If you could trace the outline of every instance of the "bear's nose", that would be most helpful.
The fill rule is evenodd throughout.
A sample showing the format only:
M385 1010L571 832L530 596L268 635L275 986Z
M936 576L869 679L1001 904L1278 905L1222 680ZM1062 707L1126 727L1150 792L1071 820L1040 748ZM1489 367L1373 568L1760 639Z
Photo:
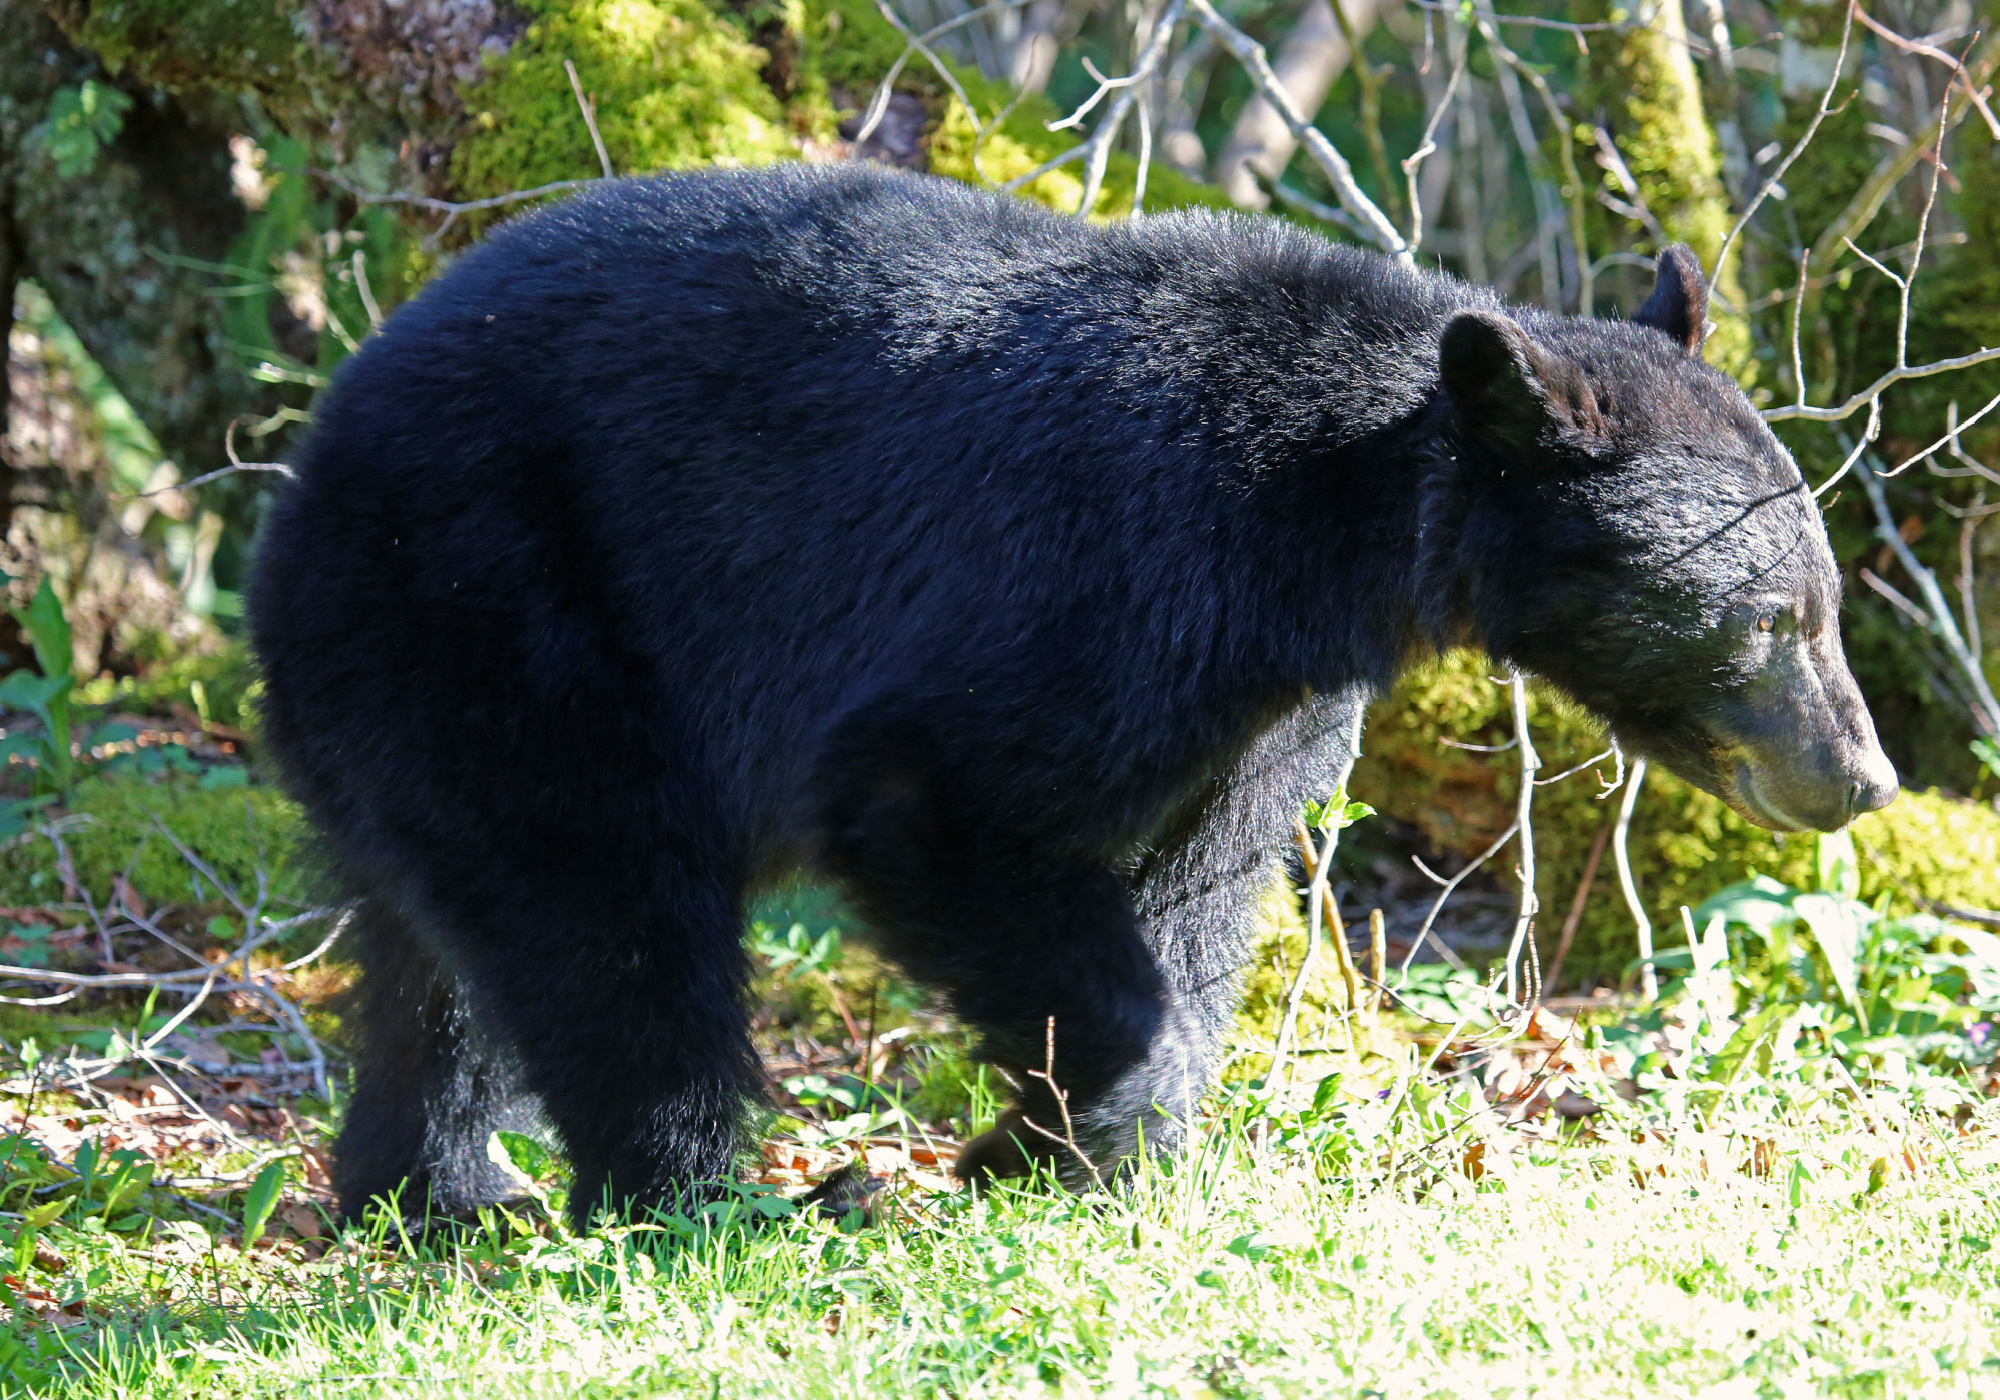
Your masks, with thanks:
M1879 767L1881 771L1871 771L1849 784L1847 796L1847 813L1850 820L1863 814L1884 808L1894 801L1899 793L1899 786L1896 774L1884 758Z

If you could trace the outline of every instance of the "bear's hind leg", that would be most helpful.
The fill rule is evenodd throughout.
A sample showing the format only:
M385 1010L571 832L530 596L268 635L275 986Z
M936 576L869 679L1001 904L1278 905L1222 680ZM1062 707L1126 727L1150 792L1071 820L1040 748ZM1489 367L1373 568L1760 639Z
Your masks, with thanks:
M359 1030L352 1091L334 1151L333 1176L343 1216L355 1222L377 1201L393 1199L406 1217L468 1219L480 1208L519 1195L518 1187L488 1158L487 1147L494 1130L532 1131L539 1122L538 1105L522 1083L512 1053L475 1029L464 990L456 985L413 927L382 900L371 896L357 903L346 935L363 968L353 1015Z
M516 865L507 889L492 891L486 908L465 910L456 942L485 1019L516 1047L527 1083L537 1093L574 1166L570 1213L581 1228L602 1205L676 1208L693 1203L710 1184L730 1179L744 1108L762 1091L762 1072L748 1037L739 889L714 873L727 862L652 850L640 861L609 850L593 858L571 846L561 879L544 866ZM494 907L508 911L504 926L493 920Z

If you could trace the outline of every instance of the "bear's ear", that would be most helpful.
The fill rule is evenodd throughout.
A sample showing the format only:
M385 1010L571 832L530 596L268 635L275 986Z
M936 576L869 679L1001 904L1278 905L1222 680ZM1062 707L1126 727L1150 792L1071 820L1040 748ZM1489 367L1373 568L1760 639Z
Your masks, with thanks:
M1561 419L1574 417L1585 404L1567 405L1558 401L1578 391L1589 401L1589 387L1537 344L1510 318L1495 311L1459 313L1447 326L1440 341L1440 364L1443 385L1462 421L1474 432L1498 438L1519 449L1528 449ZM1596 404L1589 402L1587 411L1594 417Z
M1687 245L1675 244L1663 250L1658 259L1655 288L1635 317L1636 323L1650 326L1664 332L1691 353L1698 352L1704 340L1708 291L1699 260Z

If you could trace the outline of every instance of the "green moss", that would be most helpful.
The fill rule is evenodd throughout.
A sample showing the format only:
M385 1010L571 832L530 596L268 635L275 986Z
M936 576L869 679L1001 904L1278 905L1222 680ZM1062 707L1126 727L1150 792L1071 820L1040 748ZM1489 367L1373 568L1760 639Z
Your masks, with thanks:
M1689 244L1707 267L1712 269L1732 221L1717 142L1703 107L1700 88L1685 39L1685 20L1679 0L1647 0L1630 7L1588 0L1574 9L1581 20L1621 22L1638 17L1646 25L1593 42L1592 55L1583 63L1580 106L1605 109L1613 139L1667 238ZM1715 329L1704 351L1709 361L1747 386L1757 377L1750 328L1741 315L1711 308ZM1736 250L1717 281L1718 290L1731 306L1745 305ZM1588 151L1595 135L1587 124L1577 135L1581 147Z
M852 99L865 100L901 55L906 41L882 16L872 0L811 0L803 9L804 24L792 26L800 42L802 60L827 83L842 87ZM905 69L909 81L898 84L914 91L934 83L940 91L944 87L920 57Z
M1458 653L1415 671L1373 712L1350 789L1391 818L1414 824L1440 849L1470 857L1491 842L1512 820L1520 770L1513 754L1487 755L1446 747L1440 736L1493 745L1512 737L1507 690L1488 679L1493 663L1474 653ZM1804 888L1814 883L1815 845L1810 837L1780 838L1744 819L1720 801L1654 766L1635 809L1628 845L1636 881L1662 947L1676 943L1680 905L1692 906L1755 871ZM2000 817L1990 807L1930 793L1906 792L1891 808L1861 818L1853 828L1863 861L1863 897L1887 897L1892 910L1913 910L1919 898L1959 907L2000 908ZM1552 951L1600 829L1618 799L1598 800L1599 785L1587 770L1537 793L1535 804L1537 884L1543 912L1536 932L1545 957ZM1574 974L1614 974L1635 956L1634 929L1607 854L1592 884L1567 968ZM1546 774L1559 772L1604 748L1601 732L1587 717L1538 687L1531 687L1530 728ZM1514 857L1504 850L1490 868L1507 884Z
M194 86L268 91L276 84L293 84L314 67L314 56L299 27L299 7L290 0L57 0L47 7L73 40L96 53L114 74L130 68L147 83L178 91Z
M598 127L619 173L690 168L707 164L759 164L795 154L778 100L758 76L769 55L748 41L742 30L695 0L523 0L533 22L508 54L492 63L488 77L463 92L474 129L453 151L453 185L469 199L598 174L599 164L563 65L573 60L585 91L595 95Z
M1046 123L1060 115L1048 99L1037 93L1022 101L980 142L965 106L953 96L929 141L930 164L933 172L990 189L1028 171L1077 143L1074 132L1048 132ZM1225 209L1232 207L1219 188L1195 182L1156 160L1149 165L1144 208L1148 213L1199 205ZM1122 150L1113 153L1090 217L1099 221L1125 217L1131 210L1137 175L1137 158ZM1074 213L1083 193L1084 165L1080 159L1043 175L1016 193L1064 213ZM1010 95L1005 88L960 72L961 83L989 121L1003 111Z
M152 780L125 774L91 778L80 784L68 811L89 817L64 834L78 881L99 902L107 897L115 879L129 868L132 888L148 904L205 904L219 899L215 886L198 874L160 831L155 819L213 870L217 877L246 896L254 895L260 867L270 879L272 894L283 899L305 898L300 858L306 829L300 809L272 789L255 786L203 788L192 775L169 773ZM0 848L0 905L43 905L65 898L53 846L37 835Z

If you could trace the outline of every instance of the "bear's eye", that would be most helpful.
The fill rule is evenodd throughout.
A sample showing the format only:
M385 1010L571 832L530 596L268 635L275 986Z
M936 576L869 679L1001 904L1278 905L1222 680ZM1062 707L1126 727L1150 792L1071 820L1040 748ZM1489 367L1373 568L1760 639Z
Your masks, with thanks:
M1756 621L1757 628L1760 632L1773 633L1777 619L1776 611L1767 611L1759 614Z

